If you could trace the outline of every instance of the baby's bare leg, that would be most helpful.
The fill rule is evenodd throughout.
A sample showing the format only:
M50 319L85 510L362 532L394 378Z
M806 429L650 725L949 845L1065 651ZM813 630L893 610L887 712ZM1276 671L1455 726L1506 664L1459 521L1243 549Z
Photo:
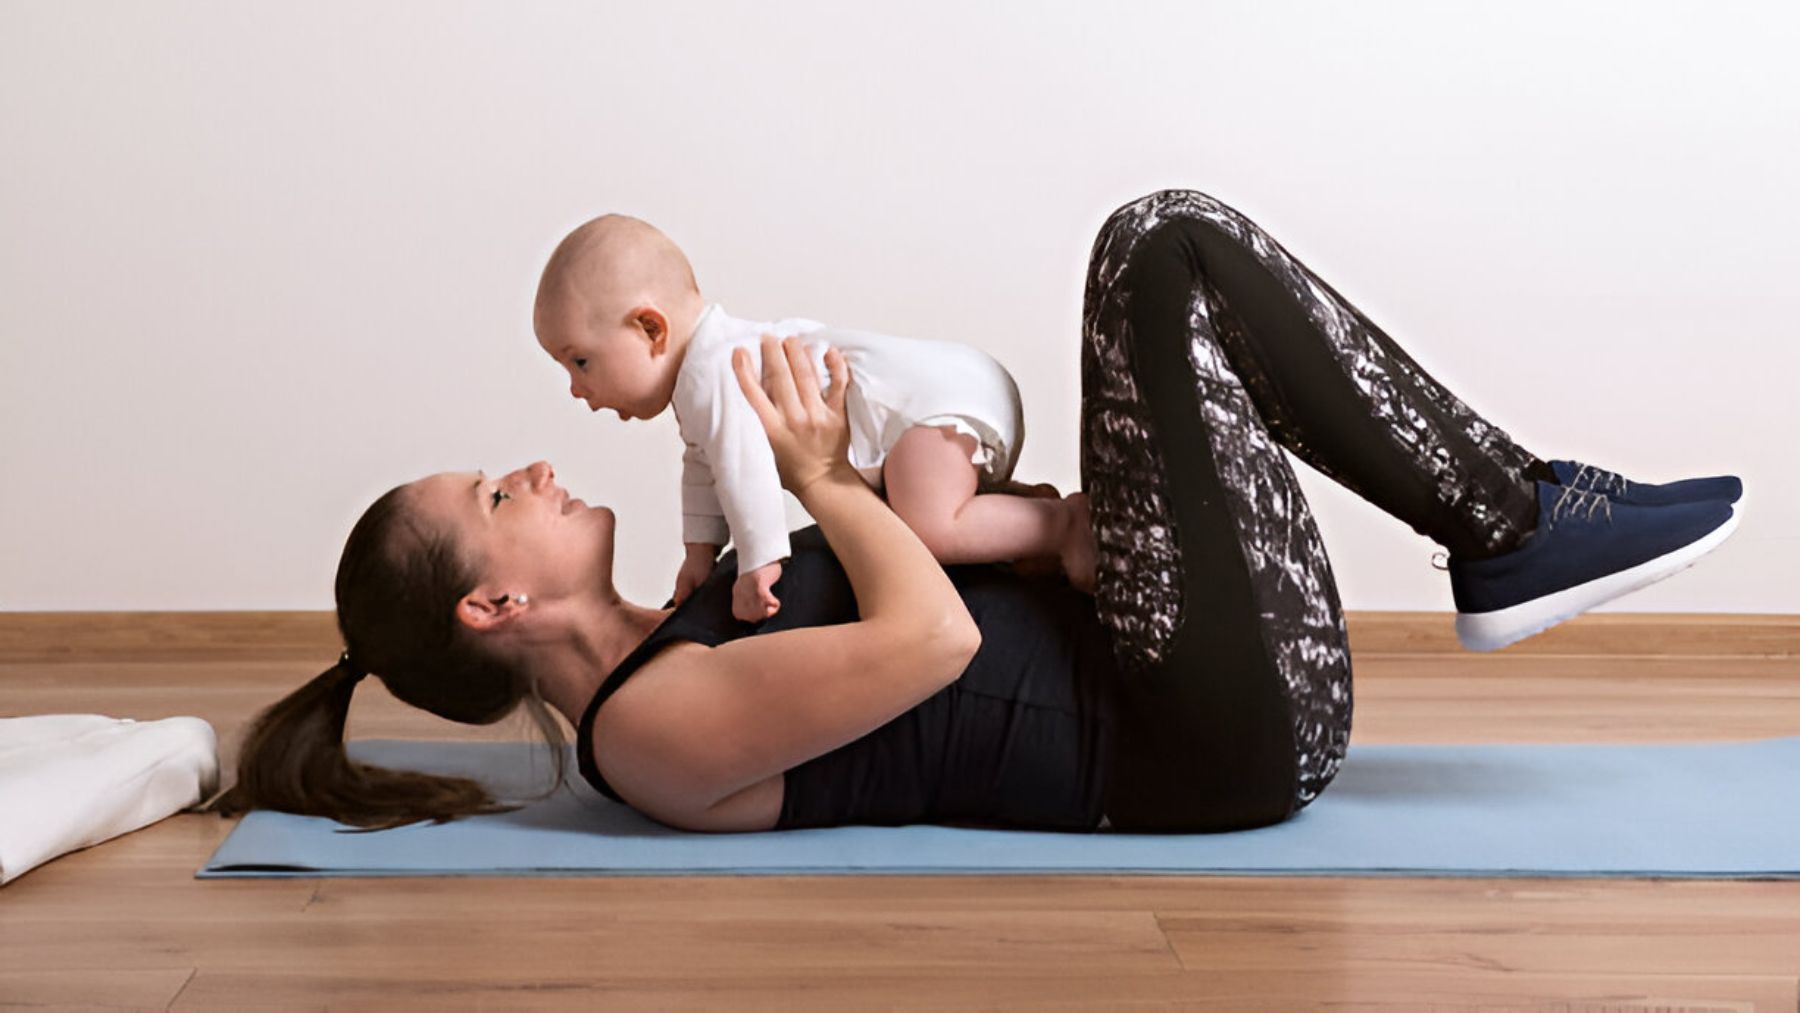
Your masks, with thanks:
M978 473L970 458L978 446L973 438L949 428L914 426L900 437L883 463L883 479L889 504L942 563L1000 562L1063 555L1077 511L1069 500L990 493L977 495Z

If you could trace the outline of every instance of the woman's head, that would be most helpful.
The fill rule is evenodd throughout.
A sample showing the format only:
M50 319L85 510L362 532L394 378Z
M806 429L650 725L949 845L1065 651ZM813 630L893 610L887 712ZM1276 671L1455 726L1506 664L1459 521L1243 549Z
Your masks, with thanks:
M518 613L517 596L525 593L541 609L570 600L613 597L612 575L614 519L611 509L589 506L555 483L554 469L541 461L493 479L479 472L437 474L403 487L418 528L435 533L441 541L454 546L465 567L451 614L460 625L493 641L495 650L510 650L510 622ZM344 599L344 576L340 570L338 589L340 607Z
M334 666L258 716L245 737L235 786L213 806L228 815L257 806L325 816L371 828L501 810L476 782L373 768L347 760L342 736L357 669L377 675L395 697L438 716L465 724L490 724L524 704L556 754L558 783L563 772L561 730L543 701L529 667L534 624L523 621L526 608L552 614L588 599L612 600L613 515L609 509L588 507L555 484L551 466L542 461L494 479L477 473L442 473L395 488L373 503L353 528L342 553L335 583L338 623L351 664Z

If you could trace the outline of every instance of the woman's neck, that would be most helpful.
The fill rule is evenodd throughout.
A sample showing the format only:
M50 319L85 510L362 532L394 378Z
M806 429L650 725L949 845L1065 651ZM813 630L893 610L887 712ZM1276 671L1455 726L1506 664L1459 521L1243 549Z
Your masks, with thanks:
M533 661L531 667L539 673L539 690L544 699L562 713L572 726L577 725L583 711L606 676L659 625L671 610L644 607L621 598L598 604L579 622L572 624L568 638Z

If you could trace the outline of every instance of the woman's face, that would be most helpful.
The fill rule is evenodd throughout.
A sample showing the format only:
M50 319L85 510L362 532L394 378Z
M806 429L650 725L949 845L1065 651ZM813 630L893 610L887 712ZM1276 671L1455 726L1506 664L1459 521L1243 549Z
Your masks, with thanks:
M541 461L501 476L489 477L479 472L437 474L413 483L416 507L449 536L481 576L477 591L491 598L524 593L541 603L597 590L610 595L615 516L609 508L588 506L555 483L553 468Z

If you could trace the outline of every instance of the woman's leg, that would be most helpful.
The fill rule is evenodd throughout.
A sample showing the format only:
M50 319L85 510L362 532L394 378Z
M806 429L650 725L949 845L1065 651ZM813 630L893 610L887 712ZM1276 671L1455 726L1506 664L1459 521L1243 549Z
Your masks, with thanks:
M1207 317L1225 355L1278 441L1307 463L1462 558L1492 557L1515 548L1536 521L1535 479L1556 481L1547 463L1517 445L1505 432L1480 417L1426 372L1389 336L1238 211L1196 191L1162 191L1116 211L1097 250L1090 285L1111 281L1125 261L1153 252L1177 258L1202 285L1142 295L1162 302L1161 317L1179 313Z
M1536 515L1533 479L1548 469L1434 382L1384 334L1241 214L1197 192L1164 190L1119 209L1103 227L1090 264L1084 313L1082 479L1091 499L1098 554L1097 608L1126 672L1119 688L1122 721L1109 778L1108 816L1118 830L1234 830L1278 822L1309 802L1333 779L1347 747L1352 705L1350 666L1340 605L1322 542L1281 446L1461 556L1508 552L1528 534Z

